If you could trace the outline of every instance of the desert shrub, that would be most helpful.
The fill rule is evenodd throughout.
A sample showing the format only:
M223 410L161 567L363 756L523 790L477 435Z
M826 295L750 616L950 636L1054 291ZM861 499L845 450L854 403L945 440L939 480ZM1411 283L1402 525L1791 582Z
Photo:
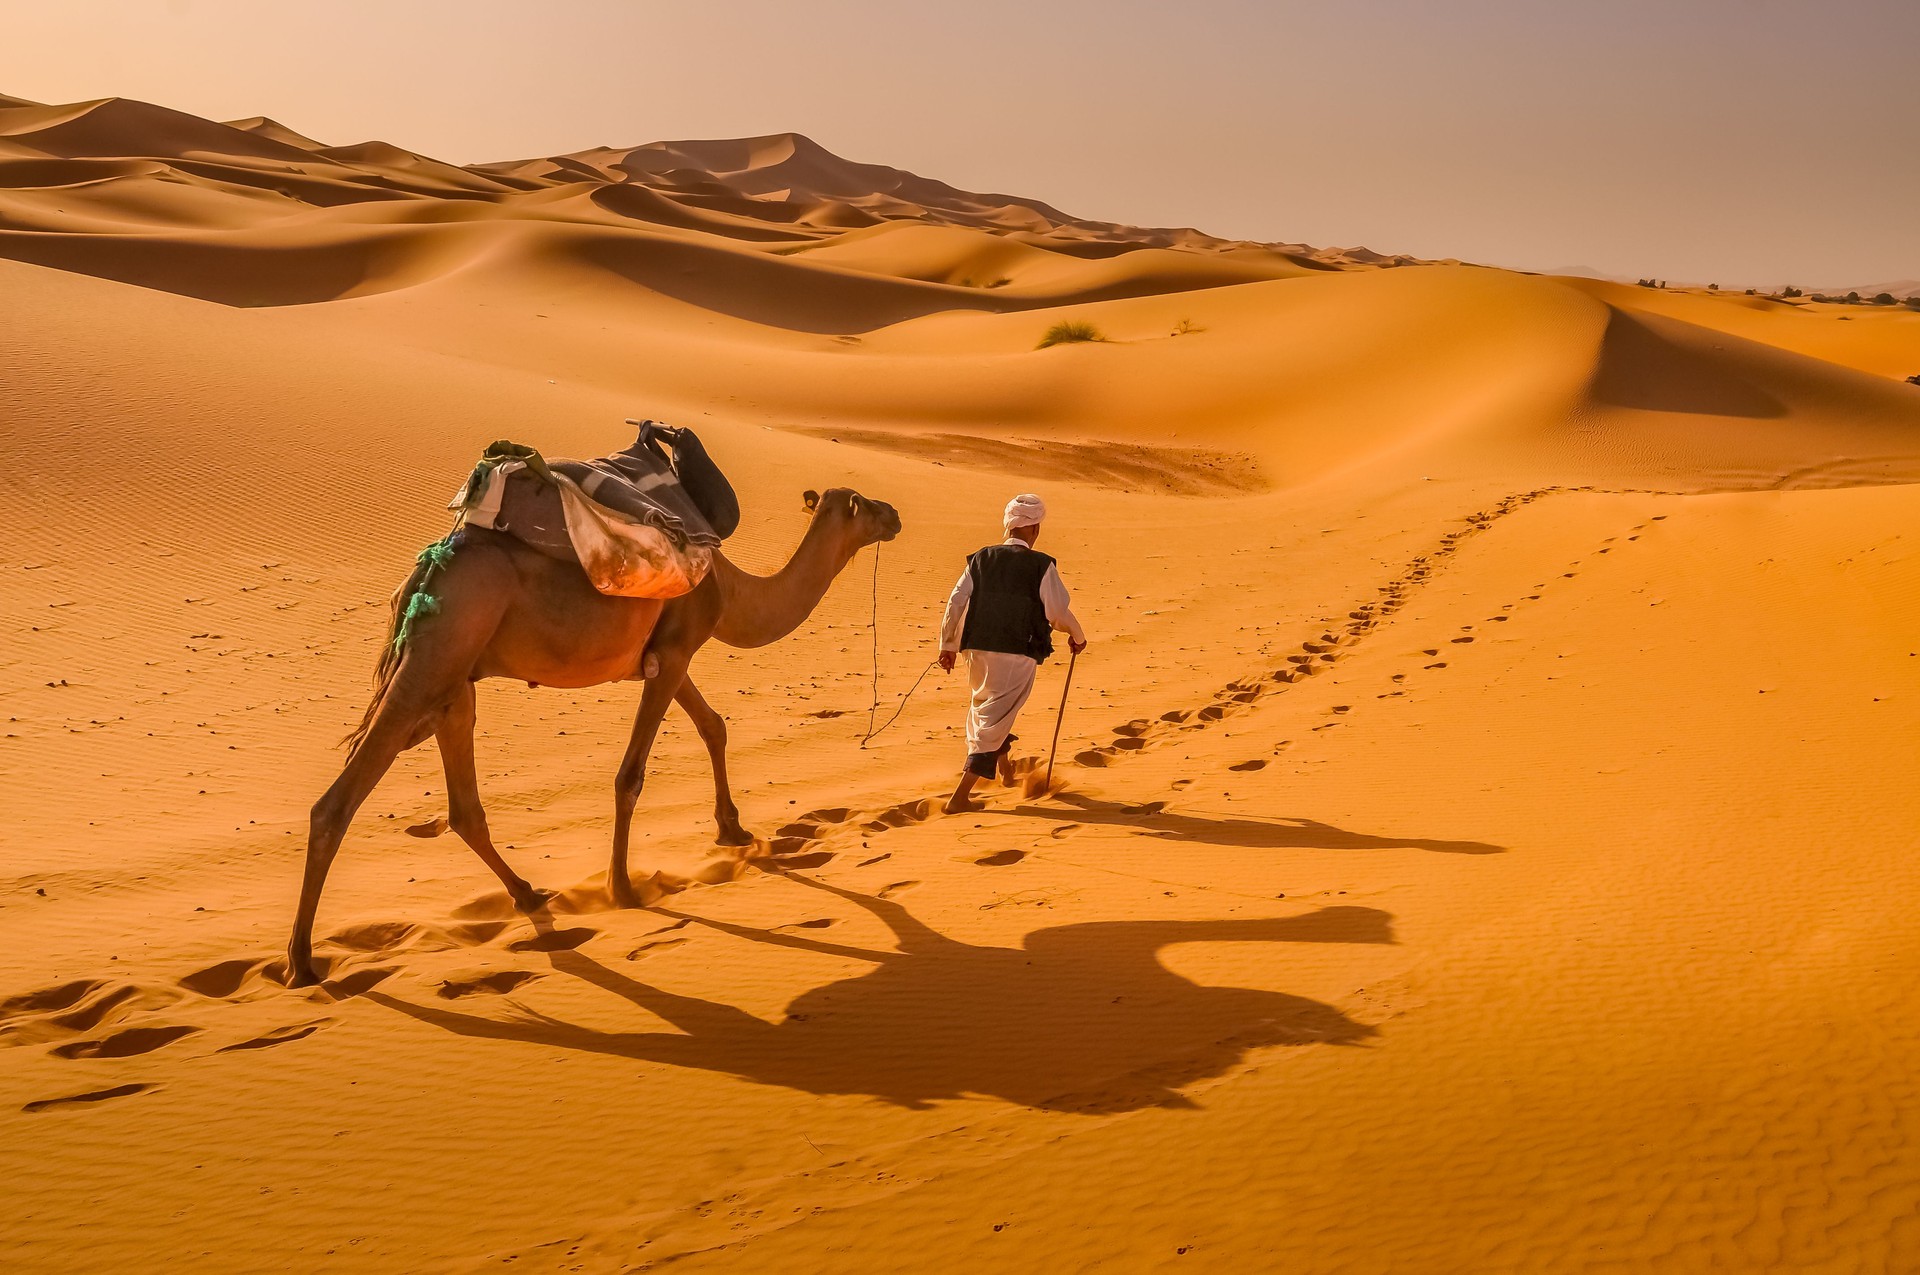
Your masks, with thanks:
M1745 289L1744 295L1753 296L1757 294L1757 290L1752 287Z
M1718 283L1710 283L1708 286L1708 290L1713 291L1718 291Z
M1859 293L1856 291L1851 291L1845 295L1844 301L1849 304L1859 304L1861 300Z
M1077 320L1062 320L1049 327L1036 347L1040 349L1063 343L1103 342L1107 339L1096 326L1089 322Z
M1184 335L1201 332L1205 329L1197 325L1189 318L1182 318L1173 327L1170 334L1174 336Z
M1916 309L1920 309L1920 292L1909 296L1905 301L1908 306Z
M1798 298L1804 296L1804 292L1796 287L1788 286L1783 289L1781 295L1786 298Z
M1891 293L1883 291L1872 298L1872 303L1876 305L1892 305L1896 303L1896 300Z

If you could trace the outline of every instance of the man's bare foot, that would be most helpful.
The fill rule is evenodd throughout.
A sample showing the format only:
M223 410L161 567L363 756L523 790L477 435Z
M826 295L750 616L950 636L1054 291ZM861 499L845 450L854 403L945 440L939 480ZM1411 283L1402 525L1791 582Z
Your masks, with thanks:
M942 808L945 814L956 814L983 810L985 807L984 803L957 797L953 797L948 800Z

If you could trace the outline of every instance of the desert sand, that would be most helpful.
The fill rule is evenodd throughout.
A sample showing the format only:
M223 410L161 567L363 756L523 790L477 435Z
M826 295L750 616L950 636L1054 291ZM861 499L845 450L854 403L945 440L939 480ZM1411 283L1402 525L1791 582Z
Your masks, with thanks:
M262 117L222 124L123 99L52 106L0 98L0 485L4 815L0 830L0 1269L595 1270L1847 1271L1919 1269L1920 795L1920 312L1612 284L1106 223L838 157L800 136L670 143L460 168L380 142L332 147ZM581 457L626 446L630 415L694 426L736 482L746 517L727 553L756 572L782 563L806 527L801 490L847 485L899 508L905 533L856 559L805 626L763 651L705 650L693 670L726 719L750 852L715 847L707 757L683 716L669 716L641 804L634 864L650 906L612 909L604 877L612 788L639 687L480 686L481 785L506 859L559 900L521 917L453 835L433 745L407 752L359 814L320 909L323 988L280 985L311 804L339 770L399 584L482 446L502 437ZM962 678L930 675L891 730L862 749L876 673L883 718L931 659L946 589L1019 490L1050 502L1045 535L1092 636L1065 707L1055 793L992 787L981 814L937 815L962 751ZM1043 755L1067 661L1045 664L1016 751ZM1059 320L1093 323L1106 340L1034 348Z

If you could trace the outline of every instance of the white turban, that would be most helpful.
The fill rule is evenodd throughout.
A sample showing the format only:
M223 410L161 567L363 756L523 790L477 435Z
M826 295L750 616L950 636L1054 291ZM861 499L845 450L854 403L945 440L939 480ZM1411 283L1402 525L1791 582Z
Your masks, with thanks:
M1003 518L1003 528L1008 534L1017 528L1040 525L1046 514L1046 507L1039 496L1029 493L1016 496L1006 506Z

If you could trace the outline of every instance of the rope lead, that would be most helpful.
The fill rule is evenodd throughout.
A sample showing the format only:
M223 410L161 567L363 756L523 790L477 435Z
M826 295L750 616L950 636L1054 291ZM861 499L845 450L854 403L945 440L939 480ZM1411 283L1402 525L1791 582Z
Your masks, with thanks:
M912 696L937 662L937 658L929 662L900 701L893 714L885 723L875 726L879 704L879 656L877 622L878 614L878 587L880 560L880 549L877 541L875 545L870 631L872 638L872 694L869 711L869 729L859 743L863 750L871 740L890 727L898 720Z

